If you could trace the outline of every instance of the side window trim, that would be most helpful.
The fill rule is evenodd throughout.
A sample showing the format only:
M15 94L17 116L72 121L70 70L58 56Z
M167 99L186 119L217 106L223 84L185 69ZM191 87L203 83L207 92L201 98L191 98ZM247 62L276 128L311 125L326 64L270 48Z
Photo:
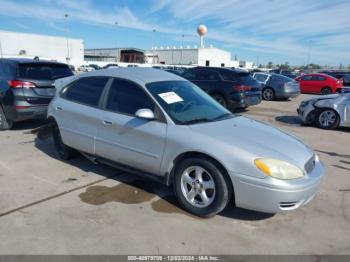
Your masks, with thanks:
M167 124L166 118L163 113L159 106L148 92L146 92L142 86L135 82L131 80L117 77L111 77L107 83L105 89L102 94L101 99L100 109L104 111L110 112L112 113L119 114L131 117L135 117L134 115L128 114L124 112L118 112L107 108L107 104L108 98L112 85L115 80L119 80L126 81L136 86L144 92L147 97L151 100L155 107L154 111L155 115L157 112L159 116L153 121L155 121Z

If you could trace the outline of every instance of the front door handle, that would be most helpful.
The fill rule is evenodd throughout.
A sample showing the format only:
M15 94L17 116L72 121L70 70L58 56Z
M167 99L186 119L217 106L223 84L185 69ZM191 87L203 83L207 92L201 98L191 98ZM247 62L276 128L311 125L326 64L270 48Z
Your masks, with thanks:
M109 125L109 126L113 124L111 121L106 120L102 120L102 123L105 125Z
M62 111L64 109L60 106L58 106L57 105L56 110Z

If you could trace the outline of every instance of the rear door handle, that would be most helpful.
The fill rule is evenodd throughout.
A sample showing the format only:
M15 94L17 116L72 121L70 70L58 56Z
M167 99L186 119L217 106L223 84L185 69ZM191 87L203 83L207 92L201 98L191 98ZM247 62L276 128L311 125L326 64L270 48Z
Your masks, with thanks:
M109 125L109 126L113 124L111 121L106 120L102 120L102 123L105 125Z
M62 111L64 109L60 106L58 106L57 105L56 110Z

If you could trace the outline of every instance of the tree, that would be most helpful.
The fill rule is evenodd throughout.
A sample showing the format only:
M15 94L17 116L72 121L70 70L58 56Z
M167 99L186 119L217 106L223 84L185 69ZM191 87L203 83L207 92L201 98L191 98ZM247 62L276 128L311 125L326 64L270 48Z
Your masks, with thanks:
M258 68L262 68L265 67L261 64L259 64Z
M339 69L343 69L343 64L340 64L339 67Z
M267 68L271 69L269 68L273 68L273 63L270 61L269 60L267 67Z

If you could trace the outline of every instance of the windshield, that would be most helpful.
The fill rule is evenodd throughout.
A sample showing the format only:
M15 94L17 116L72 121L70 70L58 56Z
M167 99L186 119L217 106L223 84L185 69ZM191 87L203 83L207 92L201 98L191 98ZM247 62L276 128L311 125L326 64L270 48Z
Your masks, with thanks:
M229 118L234 115L228 111L198 87L190 82L186 81L165 81L163 82L156 82L145 85L149 91L176 124L183 125L196 124L196 123L217 121Z
M19 77L23 78L39 80L54 80L60 78L71 76L73 75L72 71L70 69L67 65L62 64L44 63L30 63L26 64L19 64L19 68L18 73Z

